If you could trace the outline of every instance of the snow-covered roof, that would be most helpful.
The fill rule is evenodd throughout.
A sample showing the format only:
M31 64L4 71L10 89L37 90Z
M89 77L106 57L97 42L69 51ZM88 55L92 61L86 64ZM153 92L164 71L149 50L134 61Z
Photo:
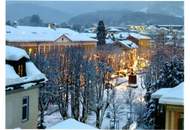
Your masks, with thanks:
M25 50L19 48L8 46L6 46L6 60L18 61L20 59L24 57L28 59L29 59L29 57L26 52Z
M133 48L138 48L138 46L133 42L129 40L123 40L118 42L120 42L120 43L128 48L132 49Z
M129 34L128 32L120 32L116 34L114 34L114 35L116 39L128 39L126 38L130 35Z
M161 89L160 89L155 92L150 96L153 98L158 98L158 99L165 94L169 93L167 92L172 88L163 88Z
M145 29L156 31L154 30L158 30L158 28L156 26L152 25L149 26Z
M138 39L152 39L150 37L146 36L136 33L132 33L128 34L135 38Z
M6 64L6 79L16 79L20 78L18 74L17 76L17 74L12 66L8 64Z
M70 40L75 42L82 41L82 42L85 41L97 42L97 40L90 37L90 36L83 34L79 33L75 32L77 33L65 33L64 35L68 37Z
M91 32L88 33L84 32L86 33L81 33L79 34L85 35L91 38L96 38L97 36L97 34L95 33L89 33Z
M85 35L83 35L75 31L68 28L59 28L53 29L46 27L41 27L23 26L19 26L15 27L9 26L7 24L6 29L6 40L10 42L48 42L52 41L52 42L56 40L63 35L64 35L70 39L72 41L96 41L96 40L89 37Z
M6 26L6 40L10 42L29 42L33 41L31 42L39 41L37 42L44 41L53 41L57 38L60 37L60 34L55 33L55 30L47 28L48 27L39 27L23 26L18 26L15 28L16 27Z
M108 31L111 32L120 32L121 30L115 27L108 27Z
M33 81L42 80L47 81L47 80L44 74L39 71L38 69L31 61L27 61L26 64L26 76L22 77L19 76L14 69L14 67L8 64L6 64L6 86L10 86L18 84L23 84L23 85ZM10 60L17 61L22 58L25 57L29 58L29 57L26 52L22 49L21 49L14 47L6 46L6 60ZM34 85L35 84L30 84L30 86ZM27 84L27 88L29 87Z
M184 105L184 82L181 83L177 86L173 88L163 88L159 90L152 94L152 98L159 98L159 103L162 104L180 105Z
M47 129L90 129L88 130L93 129L98 129L96 128L91 126L84 123L78 121L74 119L70 118L70 119L65 120Z
M161 27L159 29L161 30L168 31L170 30L165 27Z
M115 42L110 38L106 39L105 40L106 44L113 44Z

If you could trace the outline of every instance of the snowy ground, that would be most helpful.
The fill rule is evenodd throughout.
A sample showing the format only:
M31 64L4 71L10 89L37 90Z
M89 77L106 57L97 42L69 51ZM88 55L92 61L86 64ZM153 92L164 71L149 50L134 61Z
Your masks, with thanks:
M129 110L129 104L126 103L124 98L127 98L124 96L126 92L130 89L135 93L135 100L137 101L141 100L145 93L145 91L141 86L142 79L140 78L139 77L141 76L138 76L138 86L139 84L138 88L134 89L135 88L127 88L128 83L126 82L121 83L120 85L116 86L115 91L116 89L116 99L118 103L119 107L118 112L119 125L119 129L120 129L126 124L127 120L127 113ZM56 124L61 121L62 121L62 118L59 112L60 111L57 111L49 115L45 115L45 117L44 124L48 127L52 126ZM112 109L108 108L105 114L102 125L101 129L106 129L110 128L110 120L109 116L111 112L111 110ZM94 126L95 126L95 124L96 118L95 113L91 112L89 115L87 122L87 124ZM53 109L52 105L51 108L52 109Z
M62 121L62 118L59 112L60 111L57 111L49 115L45 115L44 122L44 124L47 128L52 126L56 124L61 121Z

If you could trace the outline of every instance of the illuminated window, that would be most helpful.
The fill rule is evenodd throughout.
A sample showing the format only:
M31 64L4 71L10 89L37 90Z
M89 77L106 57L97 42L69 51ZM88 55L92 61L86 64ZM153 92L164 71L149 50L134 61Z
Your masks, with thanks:
M33 53L32 52L32 48L29 48L29 54Z
M26 76L26 72L25 68L26 70L25 62L26 64L26 60L27 59L23 58L21 59L18 61L16 61L18 62L13 65L16 72L20 77L22 77Z
M23 64L19 64L17 70L17 74L21 77L25 76L24 71L24 65Z

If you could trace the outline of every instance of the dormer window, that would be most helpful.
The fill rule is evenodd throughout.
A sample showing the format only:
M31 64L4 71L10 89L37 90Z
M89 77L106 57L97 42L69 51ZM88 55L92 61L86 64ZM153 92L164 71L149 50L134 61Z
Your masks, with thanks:
M8 64L12 66L13 66L14 69L17 74L21 77L27 76L26 75L26 63L28 59L27 59L24 57L19 60L17 61L6 61L6 64Z
M27 59L23 57L24 58L22 58L18 61L17 62L17 63L13 65L16 72L20 77L22 77L26 76L26 70L25 72L26 68L26 64L25 66L26 62Z

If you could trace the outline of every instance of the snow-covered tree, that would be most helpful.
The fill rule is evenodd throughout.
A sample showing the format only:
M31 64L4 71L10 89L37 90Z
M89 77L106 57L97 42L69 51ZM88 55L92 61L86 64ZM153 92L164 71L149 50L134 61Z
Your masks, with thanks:
M157 90L161 88L166 87L171 88L176 86L182 82L184 81L184 72L183 57L177 56L169 56L165 54L164 55L164 51L162 51L162 54L159 50L152 58L151 64L146 74L145 78L145 82L146 90L147 90L145 98L147 102L146 108L146 112L144 115L144 120L146 127L150 129L151 128L158 127L156 126L155 125L154 119L155 117L156 103L151 98L151 94Z
M47 79L48 77L48 81L44 86L40 87L39 98L39 103L40 117L39 128L44 128L43 124L44 120L44 114L45 110L47 110L50 103L52 103L52 89L55 88L55 81L57 78L57 74L58 70L55 70L57 67L59 60L57 58L59 57L56 57L54 52L58 52L56 51L52 51L51 53L46 55L41 53L37 53L36 55L31 55L31 59L44 74L45 72ZM55 64L52 64L53 63Z
M82 113L81 120L82 122L86 122L88 115L88 114L90 110L89 108L92 103L90 103L94 101L93 94L94 90L93 85L95 81L95 75L96 71L95 62L93 61L86 60L83 62L82 73L83 83L81 91L82 100L81 98L82 108Z
M118 122L119 124L118 120L119 122L121 111L121 105L123 102L118 99L117 98L116 93L116 89L113 88L113 90L111 94L110 101L110 105L109 106L110 114L109 112L111 119L111 120L113 123L111 127L110 125L111 129L116 129L116 126L119 125Z
M95 70L96 70L94 74L95 75L94 79L95 78L92 82L92 93L93 99L91 103L90 101L90 110L95 112L96 114L96 126L97 128L101 128L101 126L105 112L109 105L110 101L110 91L109 82L110 74L112 71L112 69L105 63L101 61L96 61L96 63Z

